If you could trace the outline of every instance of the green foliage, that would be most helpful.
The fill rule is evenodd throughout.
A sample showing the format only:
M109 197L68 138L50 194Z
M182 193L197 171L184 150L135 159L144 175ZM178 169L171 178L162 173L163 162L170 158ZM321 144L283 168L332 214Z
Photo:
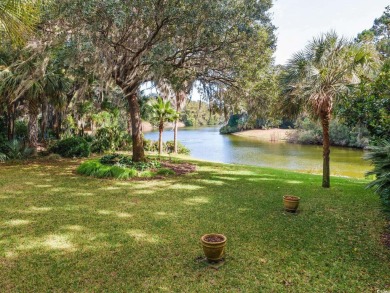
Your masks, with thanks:
M11 141L7 141L6 139L1 136L0 137L0 161L13 160L25 159L26 158L32 154L32 150L26 146L23 142L23 141L15 139Z
M157 174L162 175L169 175L173 173L165 169L161 169L161 173L155 172L153 170L158 170L162 167L160 161L156 160L149 160L145 162L133 162L130 156L125 156L127 155L113 153L113 154L106 155L98 160L90 160L83 163L77 168L77 173L100 178L114 178L124 180L134 177L152 177Z
M177 150L178 154L189 155L190 155L190 149L189 149L183 145L183 144L178 141L177 144ZM174 151L174 141L168 141L164 143L163 147L165 151L165 152L169 153L173 153Z
M149 160L145 162L134 162L132 161L132 157L126 155L113 153L113 154L106 155L102 157L99 161L101 163L105 165L117 166L126 167L142 171L149 169L156 169L161 167L160 161L153 159L155 160Z
M390 60L387 60L376 78L372 81L370 80L366 80L349 92L340 102L336 108L336 114L343 122L349 126L361 125L367 128L371 136L375 140L390 140Z
M91 150L89 143L83 138L81 137L69 137L71 138L66 138L58 141L54 143L54 145L49 148L49 151L60 155L63 157L70 157L68 158L77 157L89 157Z
M28 125L26 121L22 120L19 120L15 122L15 132L14 134L16 138L20 140L24 140L27 139L28 135Z
M78 167L77 172L79 174L101 178L114 178L124 180L137 176L138 172L134 169L124 167L116 165L111 165L113 166L103 164L98 160L91 160L83 163Z
M150 139L144 139L143 141L144 149L145 151L152 152L157 152L158 150L158 141L148 140Z
M2 38L4 34L12 40L15 44L19 45L23 45L31 35L33 31L34 27L39 21L40 16L40 12L42 1L38 0L17 1L9 0L2 0L0 4L0 35Z
M369 143L369 134L367 130L363 127L350 127L342 123L338 120L332 120L330 123L329 134L330 132L330 141L331 145L361 148L367 147ZM288 141L292 143L322 145L322 130L321 126L308 118L303 119L298 119L295 126L297 131L288 134Z
M120 149L125 150L129 150L131 147L131 138L126 132L122 131L116 126L111 126L109 127L105 127L98 129L91 145L91 149L93 153L102 153L108 151L115 151Z
M148 140L149 139L144 139L144 147L145 151L152 152L158 152L158 141ZM173 153L174 149L174 141L168 141L163 143L163 148L164 152L169 153ZM178 154L190 155L190 150L181 143L178 140Z
M310 41L305 49L298 52L290 59L281 77L282 95L281 108L286 115L290 117L297 117L300 113L307 112L317 119L324 119L332 111L333 103L348 92L352 86L357 85L360 81L359 76L368 75L377 64L378 58L378 52L369 45L361 44L356 44L339 37L334 31L332 31Z
M373 188L387 206L390 207L390 141L382 141L379 145L371 148L369 153L368 153L365 158L371 161L374 166L373 170L367 173L367 175L375 175L375 180L371 182L368 186L369 188Z
M67 115L62 124L63 130L62 138L69 138L73 137L76 133L77 132L77 128L76 123L72 115Z
M234 114L236 115L231 115L227 124L220 129L220 133L223 134L227 134L237 132L244 130L245 130L247 119L248 121L248 116L245 114Z
M222 123L221 116L219 113L219 109L214 108L210 109L208 104L204 102L190 101L186 106L184 113L181 115L181 119L187 127L195 126L218 125Z

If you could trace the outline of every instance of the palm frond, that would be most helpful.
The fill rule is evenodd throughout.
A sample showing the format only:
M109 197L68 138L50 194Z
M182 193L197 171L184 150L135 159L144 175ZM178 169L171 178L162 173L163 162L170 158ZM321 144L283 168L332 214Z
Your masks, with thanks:
M39 0L0 0L0 32L4 32L8 37L16 43L20 44L24 43L31 34L35 25L39 22L41 1Z

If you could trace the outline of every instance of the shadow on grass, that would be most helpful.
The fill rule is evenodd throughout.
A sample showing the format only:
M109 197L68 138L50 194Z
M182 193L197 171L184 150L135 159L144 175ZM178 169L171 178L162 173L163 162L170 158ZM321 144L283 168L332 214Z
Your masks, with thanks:
M364 291L369 288L384 288L389 256L379 245L375 238L380 227L378 223L379 216L374 195L352 180L335 179L335 188L328 190L320 188L321 177L252 167L200 164L197 173L155 181L117 181L73 176L63 172L65 168L73 169L77 164L63 162L57 166L32 166L26 183L15 173L24 171L17 167L13 168L14 175L0 173L5 184L0 187L0 194L6 194L0 209L0 249L2 256L0 262L5 269L0 271L0 287L7 291L155 291L164 288L169 291L209 292L218 289L230 291L272 291L299 290ZM205 269L193 260L202 253L199 241L201 234L220 231L228 236L227 263L218 270ZM285 193L302 197L301 213L293 215L282 212L282 197ZM15 186L19 188L22 193L12 193ZM36 175L33 170L38 170L47 176ZM51 185L42 188L37 185Z

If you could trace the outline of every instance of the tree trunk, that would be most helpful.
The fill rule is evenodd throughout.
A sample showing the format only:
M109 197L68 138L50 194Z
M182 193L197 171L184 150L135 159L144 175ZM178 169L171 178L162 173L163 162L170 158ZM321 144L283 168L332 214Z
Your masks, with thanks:
M128 112L127 115L127 131L129 135L132 135L132 123L131 116Z
M164 122L162 121L160 121L159 126L159 155L163 154L162 153L163 146L162 135L164 127Z
M44 141L46 137L47 126L48 122L48 104L46 100L42 105L42 113L41 130L41 141Z
M224 105L223 108L224 117L225 123L227 123L229 119L228 114L228 109L226 105Z
M140 162L145 161L145 156L143 143L142 132L142 123L141 119L140 110L136 93L132 93L127 95L128 102L130 115L132 123L132 132L133 152L133 156L132 160L135 162Z
M174 153L177 154L178 152L178 143L177 139L178 131L178 126L179 118L177 118L174 123ZM177 113L179 113L181 106L181 97L180 95L184 93L182 92L178 92L180 93L176 93L175 98L176 96L176 109Z
M56 138L59 139L60 139L61 132L62 126L62 113L61 111L57 111L56 116L56 128L55 126L56 132Z
M178 125L179 119L176 119L174 125L174 153L177 154L178 152L178 142L177 138L178 132Z
M38 141L39 128L38 125L38 118L39 108L38 104L34 101L29 101L29 109L28 117L29 115L28 128L28 142L29 148L33 149L32 150L32 154L34 155L37 153Z
M15 121L15 105L13 104L7 106L7 114L8 118L7 129L7 134L8 140L12 140L14 139Z
M323 176L322 187L327 188L331 187L330 186L330 142L329 131L330 117L330 113L329 111L327 112L323 112L320 117L321 119L322 126L323 132Z

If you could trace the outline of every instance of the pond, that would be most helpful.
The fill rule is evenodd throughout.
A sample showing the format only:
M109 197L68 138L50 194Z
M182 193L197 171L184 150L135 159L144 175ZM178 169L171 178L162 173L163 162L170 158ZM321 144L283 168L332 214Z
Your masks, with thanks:
M293 170L301 172L317 174L322 174L322 147L320 146L290 144L283 142L269 142L232 135L223 135L219 134L219 127L203 127L199 128L185 128L179 129L178 138L180 142L190 149L191 153L191 157L209 161L236 164L242 164ZM331 147L331 175L363 178L366 171L370 170L370 163L362 159L365 151L349 148L335 147ZM166 129L163 134L164 141L169 140L173 140L173 131L170 129ZM145 133L145 138L154 140L158 140L158 131Z

